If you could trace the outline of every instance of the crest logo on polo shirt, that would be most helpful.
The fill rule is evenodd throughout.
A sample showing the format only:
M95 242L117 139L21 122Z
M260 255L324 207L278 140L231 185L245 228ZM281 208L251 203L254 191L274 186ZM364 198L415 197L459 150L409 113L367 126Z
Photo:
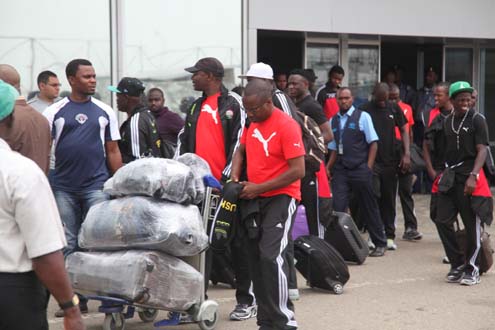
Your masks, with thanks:
M83 124L87 121L88 118L87 115L83 114L80 113L75 116L75 120L80 124L82 125Z
M256 138L260 143L262 143L265 153L266 157L269 157L268 144L272 138L276 135L276 132L273 132L268 139L265 139L257 127L253 132L252 137Z

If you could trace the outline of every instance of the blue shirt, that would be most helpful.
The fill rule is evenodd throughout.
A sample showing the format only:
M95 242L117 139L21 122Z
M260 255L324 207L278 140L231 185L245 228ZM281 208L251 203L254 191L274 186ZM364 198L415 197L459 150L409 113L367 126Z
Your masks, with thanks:
M367 143L370 144L375 141L379 140L378 136L374 128L373 123L371 117L368 113L363 111L361 114L359 121L359 130L363 132L365 136ZM342 135L344 131L344 128L348 118L352 115L355 109L353 105L346 113L342 115L339 111L336 116L339 116L340 120L340 124L341 140L342 142ZM336 142L333 140L328 145L329 150L337 150ZM335 116L330 119L330 125L332 128L332 121L335 117Z
M49 121L54 141L55 155L54 189L69 192L79 192L97 190L101 190L105 181L110 177L106 162L105 142L119 140L120 136L116 116L112 108L100 101L93 98L84 103L73 102L67 97L47 108L43 114Z

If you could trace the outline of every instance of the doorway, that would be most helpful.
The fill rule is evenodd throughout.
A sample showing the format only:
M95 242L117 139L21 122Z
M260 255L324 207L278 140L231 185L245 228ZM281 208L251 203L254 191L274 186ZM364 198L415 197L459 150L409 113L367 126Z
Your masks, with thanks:
M275 73L279 72L288 74L292 69L299 68L303 68L304 63L304 52L305 38L304 33L300 32L279 31L265 30L258 30L257 47L257 61L266 63L272 67Z

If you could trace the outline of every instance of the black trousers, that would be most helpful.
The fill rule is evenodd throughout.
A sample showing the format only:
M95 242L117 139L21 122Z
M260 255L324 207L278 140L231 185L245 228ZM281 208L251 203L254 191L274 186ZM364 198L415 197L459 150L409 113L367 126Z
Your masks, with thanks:
M436 197L437 199L436 219L437 223L446 224L446 227L459 213L466 231L466 242L465 261L463 261L465 268L465 272L470 272L479 273L479 260L481 245L481 220L476 215L474 210L471 205L471 196L464 195L464 183L456 180L454 186L446 193L438 193ZM451 235L448 235L449 240L444 245L447 256L454 255L459 252L458 245L453 243ZM453 262L458 263L458 261L455 257ZM446 231L440 235L446 235ZM457 247L457 251L453 250Z
M382 247L386 246L386 240L383 223L382 223L376 199L373 192L372 181L372 172L365 163L356 169L349 170L342 168L335 167L332 177L333 203L333 210L340 212L346 212L348 207L351 196L351 190L360 206L358 213L360 218L366 225L366 227L374 244Z
M273 197L259 198L259 205L260 209L258 225L258 232L256 236L249 236L246 241L249 254L249 269L253 282L254 290L258 306L257 324L262 330L282 330L297 329L294 313L294 307L288 296L288 282L290 266L287 255L290 231L295 215L297 204L294 199L286 195L278 195Z
M464 264L464 256L460 249L456 239L456 235L453 223L454 223L455 219L453 219L451 223L435 223L439 236L445 251L445 253L449 260L452 268L456 268Z
M256 302L250 274L248 261L249 255L244 243L245 239L245 232L238 225L234 229L234 236L230 244L232 259L232 264L234 269L236 288L236 300L238 304L244 304L251 305Z
M389 239L395 239L395 229L396 207L397 183L397 166L384 166L376 163L374 170L374 177L373 175L375 193L377 198L380 215L384 225L386 237Z
M412 185L413 173L402 173L399 169L398 174L398 193L403 212L404 219L405 223L405 229L410 228L416 230L418 229L417 219L414 210L414 201L412 197Z
M36 276L34 272L13 274L9 273L0 273L0 291L3 299L0 299L0 330L16 330L20 329L39 330L48 330L47 313L47 308L49 296L47 291L43 286Z
M323 238L324 236L324 230L320 223L318 189L318 184L317 179L315 173L306 173L305 177L301 178L301 204L305 206L308 226L309 234Z

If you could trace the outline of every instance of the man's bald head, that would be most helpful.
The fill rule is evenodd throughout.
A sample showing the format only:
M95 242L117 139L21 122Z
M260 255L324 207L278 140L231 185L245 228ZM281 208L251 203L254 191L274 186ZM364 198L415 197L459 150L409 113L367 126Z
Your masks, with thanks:
M254 79L250 81L249 81L244 90L244 96L248 97L251 96L255 95L261 100L271 99L273 86L271 82L263 79Z
M20 76L16 69L12 66L7 64L0 64L0 79L9 84L15 87L18 91L20 94Z
M385 107L387 101L389 97L389 85L386 83L380 82L375 85L373 92L373 97L375 101L381 107Z
M373 93L375 94L380 93L384 93L384 92L388 93L389 91L389 85L386 83L382 82L378 82L374 87Z
M254 79L249 81L245 88L243 98L242 97L244 108L248 118L252 122L261 122L265 120L270 117L273 111L272 94L272 83L268 81L259 79Z
M400 100L400 90L398 86L394 83L390 83L392 84L389 84L389 100L393 102L398 103Z

